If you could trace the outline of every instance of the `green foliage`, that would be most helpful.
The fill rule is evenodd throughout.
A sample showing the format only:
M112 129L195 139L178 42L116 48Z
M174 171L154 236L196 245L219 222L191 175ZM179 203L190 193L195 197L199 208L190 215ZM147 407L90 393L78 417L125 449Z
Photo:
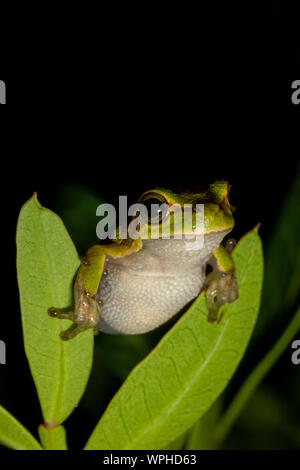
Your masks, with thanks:
M300 201L300 170L291 185L290 190L283 204L279 209L279 216L265 251L265 272L261 310L263 314L259 316L255 333L255 338L260 339L265 332L270 329L282 324L285 319L289 319L291 313L295 311L300 301L300 219L299 215Z
M14 418L10 413L1 406L0 407L0 443L10 448L18 450L41 450L41 446L29 432L23 427L21 423Z
M43 424L38 427L39 436L44 449L51 450L67 450L66 435L65 429L62 425L52 428L46 428Z
M63 342L59 337L60 332L69 326L68 320L58 321L48 316L47 312L50 307L66 308L72 304L72 282L79 265L79 260L72 242L66 231L62 222L57 215L41 206L34 195L23 207L20 213L17 229L17 266L25 350L38 394L45 422L53 426L61 423L67 418L79 401L85 389L92 363L93 339L93 331L87 331L77 337L71 342Z
M184 449L189 450L211 450L215 448L215 441L214 437L216 424L218 420L221 411L222 403L222 394L221 397L217 400L214 403L204 415L195 424L186 434L186 439L184 443Z
M101 335L97 338L95 359L97 371L90 388L95 396L92 401L94 409L103 391L110 389L106 382L112 377L123 383L109 404L87 442L86 449L203 449L214 448L222 443L239 416L252 418L242 413L246 403L261 403L254 397L261 397L255 391L265 376L278 359L299 328L299 310L274 346L254 369L228 405L224 406L223 393L244 355L255 325L261 297L263 262L260 238L255 228L242 238L233 252L239 287L239 298L235 303L225 305L220 323L208 323L204 294L200 295L188 310L161 339L161 332L131 337L114 337ZM49 210L41 207L35 195L23 207L20 213L17 230L17 266L25 350L38 395L45 424L38 427L41 444L6 410L0 406L0 443L14 449L67 449L66 432L62 424L78 403L85 390L92 364L93 346L92 329L67 342L60 341L59 333L70 325L67 321L50 318L47 313L49 307L70 308L73 299L72 285L79 263L77 252L60 218ZM291 308L295 308L299 299L299 219L295 210L300 200L300 186L298 178L286 201L266 252L266 268L262 309L256 330L261 334L272 324L272 311L278 320ZM81 220L88 220L89 227L95 226L93 211L98 197L83 188L68 187L61 212L81 252L87 247L85 237L89 237L90 227L81 238ZM78 218L73 203L75 199L84 215Z
M231 404L227 409L219 423L215 432L215 438L217 442L223 441L251 395L252 395L264 377L266 375L289 345L299 330L300 328L300 307L295 314L287 327L276 343L247 378L235 397Z

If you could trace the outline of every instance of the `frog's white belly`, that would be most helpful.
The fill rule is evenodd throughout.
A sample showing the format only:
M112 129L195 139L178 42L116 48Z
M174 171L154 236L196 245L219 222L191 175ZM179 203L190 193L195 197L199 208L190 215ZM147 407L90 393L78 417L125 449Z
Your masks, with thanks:
M184 306L198 295L204 283L206 264L212 253L219 245L225 233L219 237L215 234L213 238L205 241L205 247L189 249L185 240L146 240L141 251L127 257L117 259L107 258L105 263L104 272L97 295L101 310L100 321L98 327L100 331L111 334L142 334L157 328L178 313Z
M107 274L100 293L102 299L100 305L101 313L99 325L99 329L105 333L118 334L140 334L153 330L167 321L183 308L187 303L198 295L203 284L203 278L202 269L189 274L189 277L185 276L169 276L165 274L147 275L146 273L126 272L113 268ZM122 279L122 283L117 281Z

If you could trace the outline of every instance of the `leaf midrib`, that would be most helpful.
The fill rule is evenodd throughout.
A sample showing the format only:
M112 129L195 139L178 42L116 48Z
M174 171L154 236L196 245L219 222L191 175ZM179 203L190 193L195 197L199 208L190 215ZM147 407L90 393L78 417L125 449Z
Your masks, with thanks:
M130 447L128 446L124 447L124 450L130 449L134 443L141 441L143 437L157 427L173 410L180 402L193 385L200 375L203 369L214 354L216 349L224 334L226 328L230 320L230 317L223 323L223 327L217 339L213 348L192 378L187 384L183 392L179 394L176 400L172 402L171 406L164 411L163 415L155 421L153 425L147 428L140 434L138 439L132 441ZM253 257L254 243L252 242L250 254L248 258L247 263L244 268L243 276L241 277L240 286L240 290L243 288L245 277L252 258Z
M188 392L200 375L202 371L213 356L220 342L223 337L224 333L229 321L229 319L226 320L228 321L224 322L223 327L211 351L207 356L204 361L193 376L191 380L187 383L184 389L178 396L175 401L172 402L171 406L164 411L160 418L155 421L153 425L149 427L139 435L139 439L131 442L133 445L141 440L144 436L148 434L160 424L176 407ZM130 447L124 447L124 450L130 449Z

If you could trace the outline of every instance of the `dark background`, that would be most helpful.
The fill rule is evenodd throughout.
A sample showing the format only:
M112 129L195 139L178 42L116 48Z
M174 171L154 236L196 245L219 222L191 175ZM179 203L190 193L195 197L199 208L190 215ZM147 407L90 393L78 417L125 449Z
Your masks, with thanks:
M127 194L133 203L144 189L161 186L177 189L192 189L203 183L220 178L228 179L238 190L240 202L233 236L238 237L262 221L260 233L265 244L268 240L281 205L299 165L299 108L291 103L291 82L299 78L299 30L295 2L272 1L265 7L243 2L216 8L207 17L204 11L189 11L175 8L140 11L102 11L96 28L70 23L68 32L63 33L65 24L58 26L58 35L41 43L37 35L12 45L11 55L3 57L0 72L7 85L7 107L1 110L1 136L2 268L1 323L0 338L7 344L7 366L0 366L0 402L33 432L41 421L40 410L23 349L15 266L15 230L18 213L23 203L36 191L42 205L51 208L65 219L64 192L82 185L109 202L116 202L119 195ZM82 411L76 410L71 422L86 428L78 438L70 432L70 440L75 445L82 445L100 415L101 406L93 416L88 405ZM75 244L82 253L88 246L85 241L97 242L95 232L79 240L71 233ZM103 399L103 407L120 383L120 379L113 379ZM286 371L284 364L270 377L277 387ZM85 221L80 219L81 230L85 232ZM299 372L289 366L289 374ZM75 197L73 207L79 203Z

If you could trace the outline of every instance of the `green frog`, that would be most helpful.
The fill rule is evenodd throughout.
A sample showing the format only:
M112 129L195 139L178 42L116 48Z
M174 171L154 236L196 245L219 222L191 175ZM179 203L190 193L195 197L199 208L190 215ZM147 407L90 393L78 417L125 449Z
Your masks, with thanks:
M74 310L65 312L54 308L49 309L49 315L61 319L70 319L73 323L69 329L61 333L61 339L68 340L85 330L93 328L96 334L100 331L110 334L141 334L151 331L171 319L204 289L208 311L208 321L217 321L220 307L224 304L236 300L238 296L238 289L233 261L231 256L232 242L228 242L226 246L221 245L223 238L234 228L233 207L230 200L230 184L225 181L216 181L204 190L196 193L185 192L178 194L166 189L151 189L141 196L139 203L158 207L157 212L152 213L150 218L136 224L137 236L133 237L121 238L117 229L115 239L109 244L102 244L91 246L83 258L76 277L74 288ZM184 216L191 219L183 222L175 215L187 205L193 208ZM197 207L203 207L201 233L197 229ZM170 237L166 237L162 235L167 224Z

